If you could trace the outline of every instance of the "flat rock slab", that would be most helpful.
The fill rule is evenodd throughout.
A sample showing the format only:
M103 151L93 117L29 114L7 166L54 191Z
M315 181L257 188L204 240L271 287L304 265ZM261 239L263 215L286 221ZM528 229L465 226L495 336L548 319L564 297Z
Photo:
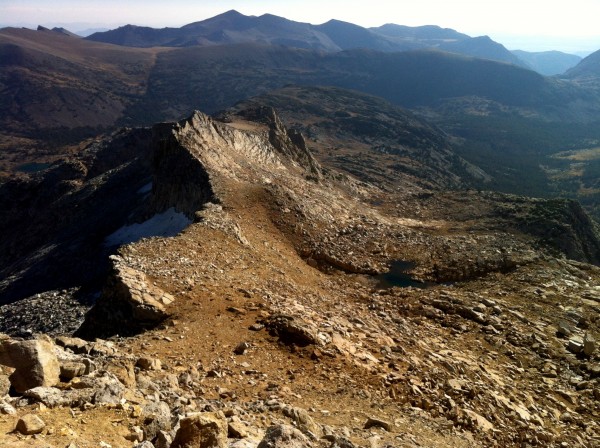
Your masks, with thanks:
M119 256L110 256L114 267L105 285L101 296L96 304L87 314L83 324L77 332L77 335L90 339L100 337L104 338L115 335L133 335L159 324L169 316L165 307L174 301L174 297L156 286L152 285L144 273L125 265L124 261Z

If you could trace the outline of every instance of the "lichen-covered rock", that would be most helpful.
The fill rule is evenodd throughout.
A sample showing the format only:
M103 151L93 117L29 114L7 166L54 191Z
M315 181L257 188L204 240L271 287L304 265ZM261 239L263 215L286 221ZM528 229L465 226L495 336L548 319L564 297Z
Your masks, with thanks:
M151 402L144 406L142 410L143 426L144 437L148 440L153 440L162 432L166 433L171 430L171 414L169 406L164 402Z
M310 443L309 439L296 428L286 425L276 425L268 428L264 437L257 448L312 448L313 445Z

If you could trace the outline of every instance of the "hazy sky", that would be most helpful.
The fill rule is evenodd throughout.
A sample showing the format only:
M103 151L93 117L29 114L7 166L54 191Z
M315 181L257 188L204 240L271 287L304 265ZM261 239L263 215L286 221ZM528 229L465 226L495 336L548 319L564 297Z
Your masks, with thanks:
M65 26L74 31L98 27L114 28L129 23L156 27L177 26L208 18L234 8L245 15L260 15L268 12L293 20L318 24L334 18L368 27L391 23L413 26L431 24L454 29L472 36L488 35L511 49L523 49L533 51L556 49L566 51L594 51L600 49L600 0L493 0L399 0L395 1L379 0L261 0L255 1L227 0L28 0L0 0L0 26L23 26L34 27L40 24L48 27Z

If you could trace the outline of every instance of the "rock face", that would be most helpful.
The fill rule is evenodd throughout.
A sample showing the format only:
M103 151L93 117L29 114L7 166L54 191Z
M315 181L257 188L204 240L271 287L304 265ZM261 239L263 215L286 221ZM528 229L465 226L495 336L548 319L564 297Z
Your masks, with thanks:
M207 413L199 413L191 415L182 419L180 423L180 427L172 443L171 448L224 448L227 446L228 424L224 414L221 412Z
M22 393L29 389L40 386L54 386L59 382L60 366L56 356L53 350L54 344L50 341L46 339L42 339L25 341L17 341L6 339L0 344L0 363L16 369L9 377L11 384L17 392Z
M85 338L104 337L116 334L125 335L131 335L139 332L144 329L152 327L163 321L169 315L165 307L174 301L173 296L150 284L145 274L141 272L126 266L118 256L112 256L113 270L96 305L87 314L84 322L77 332L78 335Z
M194 155L187 148L183 147L176 136L180 126L167 123L153 126L153 174L152 209L161 212L173 206L177 210L185 213L188 217L193 218L195 212L201 208L205 203L217 201L206 169Z

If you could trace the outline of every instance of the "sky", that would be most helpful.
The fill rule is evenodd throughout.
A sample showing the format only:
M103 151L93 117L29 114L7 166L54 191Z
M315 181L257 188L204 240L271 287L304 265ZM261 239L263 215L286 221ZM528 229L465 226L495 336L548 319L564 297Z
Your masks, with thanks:
M297 21L320 24L333 18L369 27L392 23L411 26L434 25L453 29L471 36L487 35L511 49L534 51L558 50L569 52L591 52L600 49L600 0L492 0L359 0L261 0L255 1L227 0L0 0L0 26L24 26L34 28L38 25L49 27L62 26L76 32L91 28L114 28L127 24L157 27L175 27L209 18L233 8L246 15L273 14Z

